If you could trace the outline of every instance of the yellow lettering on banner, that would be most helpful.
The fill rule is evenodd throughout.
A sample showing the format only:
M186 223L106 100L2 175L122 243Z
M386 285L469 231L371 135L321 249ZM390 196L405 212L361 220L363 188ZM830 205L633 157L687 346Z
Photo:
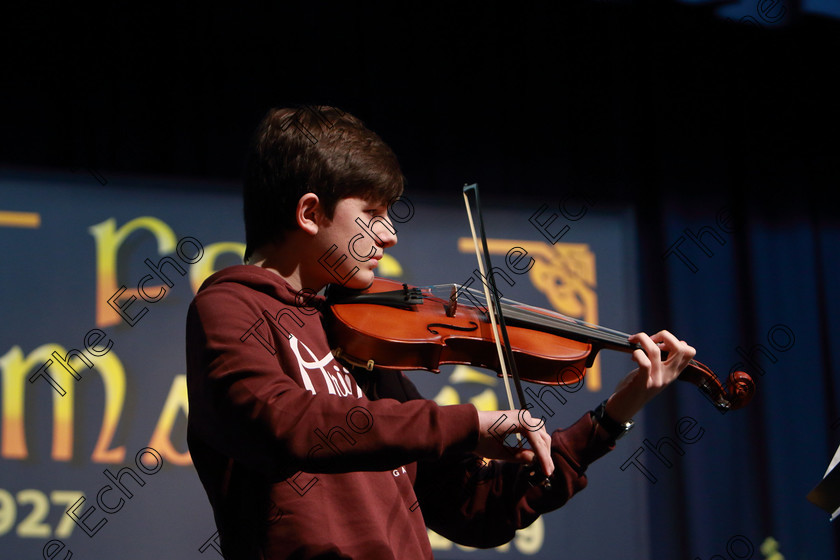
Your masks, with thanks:
M2 536L9 532L14 526L17 516L17 505L14 497L6 490L0 487L0 536Z
M510 543L506 543L492 548L497 552L504 553L509 552L510 548ZM455 546L461 550L470 552L472 551L481 550L475 547L471 547L464 545L456 544Z
M516 531L515 535L512 541L514 548L520 553L524 555L533 555L538 553L542 548L544 542L545 530L545 526L542 517L538 517L530 526ZM432 549L436 551L451 550L454 546L461 550L468 551L478 550L477 549L455 543L427 528L427 534L429 538ZM511 542L492 548L497 552L502 553L506 553L510 551Z
M452 387L447 385L447 386L442 387L438 394L433 399L439 406L444 406L460 404L460 397L457 391Z
M0 370L2 374L2 442L0 442L0 457L7 459L28 459L24 422L25 414L25 392L28 384L28 376L50 359L53 351L65 356L67 350L56 344L43 344L24 357L22 350L19 346L13 346L4 356L0 357ZM74 416L74 380L66 371L61 377L70 380L62 385L67 388L64 397L51 389L53 406L53 426L52 459L58 461L69 461L72 457Z
M523 529L517 530L513 543L516 549L521 553L527 555L533 555L540 551L544 542L545 532L544 522L542 517L538 517L531 525Z
M497 377L489 375L478 370L464 365L457 365L450 375L448 381L452 384L472 383L493 386L498 382ZM490 411L500 409L496 393L490 389L486 389L468 400L480 411ZM445 385L433 399L438 404L442 406L459 404L462 402L458 391L450 385Z
M0 443L0 457L7 459L28 459L25 430L25 393L31 373L42 367L50 359L53 352L63 355L67 355L67 350L58 344L44 344L25 356L19 346L12 347L0 360L0 371L2 378L2 439ZM122 412L126 387L125 373L122 365L113 351L97 359L93 369L99 372L104 384L105 400L102 427L92 455L92 461L107 463L122 463L125 455L124 447L109 449ZM62 381L61 385L66 394L62 396L51 388L53 407L53 436L51 458L56 461L68 461L72 459L74 431L74 400L76 380L57 364L53 363L50 368L51 374Z
M204 280L217 271L215 264L219 256L225 253L233 253L241 260L244 254L246 246L242 243L234 242L219 242L204 247L204 255L202 259L190 267L189 274L192 290L194 294L197 292Z
M454 384L465 383L475 383L490 386L495 386L498 381L498 377L485 373L477 369L463 365L457 365L450 375L449 382Z
M32 509L29 515L21 520L16 530L17 536L25 538L48 538L51 534L51 527L43 522L50 510L50 504L45 494L39 490L35 489L25 489L18 492L16 496L18 504L23 505L31 505Z
M450 550L453 546L453 542L441 536L432 530L427 528L427 534L429 538L430 543L433 550Z
M41 222L41 217L39 213L35 212L5 211L0 210L0 227L40 228Z
M50 493L50 499L52 504L63 505L62 511L66 511L71 506L84 496L84 493L80 491L75 491L55 490ZM62 515L60 520L56 526L54 534L56 538L66 538L70 536L76 525L73 519L68 515Z
M122 319L108 304L108 299L115 294L123 283L118 280L118 253L126 239L134 232L143 229L152 233L157 241L159 255L163 256L176 251L177 239L171 228L161 220L150 216L144 216L133 219L117 229L116 220L112 218L89 227L88 231L93 235L96 241L96 327L112 326L119 323ZM138 288L126 288L120 299L125 300L132 296L139 297ZM166 289L163 285L145 286L147 293Z
M115 433L118 426L124 403L126 390L126 378L124 369L121 362L113 351L98 359L95 367L102 376L105 393L105 405L103 415L102 427L91 457L92 462L107 463L123 463L125 458L125 446L109 449Z
M172 430L178 414L182 411L185 417L188 413L187 385L186 376L182 374L174 378L162 412L148 446L158 451L166 462L181 466L191 465L191 457L188 451L181 453L176 450L171 438Z
M400 278L403 274L403 270L398 260L391 255L386 253L381 259L377 268L377 275L390 278Z
M47 493L39 489L28 488L20 490L14 495L4 489L0 488L0 538L12 530L19 519L15 532L19 538L34 538L45 539L53 535L57 538L66 538L70 536L76 524L69 515L62 515L53 533L52 527L46 521L50 514L51 506L62 506L60 511L65 511L85 495L79 491L71 491L57 490ZM45 553L44 557L49 556Z
M468 400L480 411L490 411L499 410L498 398L494 390L488 388L477 395L473 396Z

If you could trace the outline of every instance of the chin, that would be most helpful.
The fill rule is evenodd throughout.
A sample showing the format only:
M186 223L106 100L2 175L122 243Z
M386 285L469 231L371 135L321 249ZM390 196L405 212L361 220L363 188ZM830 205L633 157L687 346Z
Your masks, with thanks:
M372 270L366 270L360 269L357 273L344 284L345 288L356 290L363 290L368 288L372 285L374 278L374 274Z

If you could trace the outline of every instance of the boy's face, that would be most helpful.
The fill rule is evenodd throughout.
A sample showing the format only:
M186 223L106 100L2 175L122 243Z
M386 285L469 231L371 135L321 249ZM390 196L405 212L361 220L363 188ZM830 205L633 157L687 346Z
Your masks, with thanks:
M338 248L321 263L327 278L326 283L342 283L345 287L353 289L365 289L373 283L374 272L386 248L392 247L397 241L396 230L393 226L387 212L387 205L383 202L372 202L358 197L348 197L340 200L336 205L332 221L326 221L319 230L320 244L324 249L325 254L334 244ZM334 267L331 271L327 270L328 265Z

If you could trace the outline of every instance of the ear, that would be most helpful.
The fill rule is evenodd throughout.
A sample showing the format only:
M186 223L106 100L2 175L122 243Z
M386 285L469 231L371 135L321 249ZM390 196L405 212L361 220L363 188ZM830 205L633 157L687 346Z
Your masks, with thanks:
M303 195L299 200L296 209L296 218L297 224L301 230L311 235L316 235L325 217L322 206L317 195L311 192Z

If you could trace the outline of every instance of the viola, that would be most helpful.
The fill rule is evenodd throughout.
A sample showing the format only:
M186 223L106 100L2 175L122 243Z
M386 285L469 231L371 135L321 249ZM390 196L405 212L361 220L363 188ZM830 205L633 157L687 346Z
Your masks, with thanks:
M552 311L505 300L500 305L507 326L496 325L477 292L454 285L420 288L377 277L369 289L359 292L331 286L327 294L327 328L336 357L352 364L370 369L421 369L439 373L441 364L464 364L491 369L502 375L503 363L494 343L501 329L505 328L509 350L521 380L538 384L563 385L579 383L601 349L631 352L641 347L627 340L629 335L600 326L588 324ZM740 371L732 373L725 388L711 369L696 360L691 360L678 379L696 385L721 410L733 410L746 406L753 396L756 384L748 374Z

